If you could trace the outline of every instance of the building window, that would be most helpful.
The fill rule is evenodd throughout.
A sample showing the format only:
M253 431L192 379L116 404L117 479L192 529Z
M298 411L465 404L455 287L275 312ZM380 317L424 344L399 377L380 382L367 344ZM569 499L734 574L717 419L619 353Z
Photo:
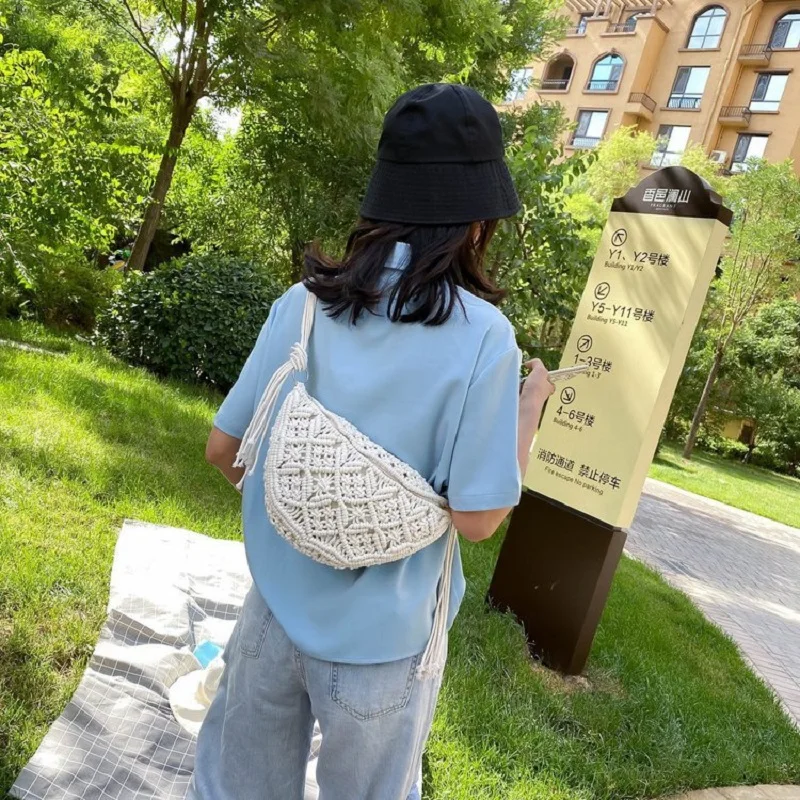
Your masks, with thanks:
M511 83L509 91L506 96L505 102L508 103L519 101L524 99L533 78L533 68L525 67L527 68L518 69L511 71Z
M628 17L624 24L622 28L624 32L631 32L635 31L637 23L639 17L644 15L645 12L635 12Z
M580 34L585 34L587 30L587 25L589 20L592 16L592 14L581 14L577 25L575 29L575 33Z
M608 111L587 111L583 110L578 112L577 126L572 139L572 145L577 148L592 148L599 144L605 131L609 113Z
M702 97L710 70L710 67L680 67L668 102L668 109L699 109Z
M617 91L624 64L624 62L621 56L614 54L608 54L597 61L594 65L590 79L587 86L587 91L609 92Z
M714 49L720 47L720 42L727 17L726 11L721 6L711 6L703 11L695 18L687 44L687 49Z
M650 164L655 167L671 166L679 164L682 156L688 144L691 126L683 126L663 125L659 127L657 147Z
M748 169L748 160L755 158L763 158L765 153L768 137L767 135L740 134L734 152L731 168L731 172L742 172Z
M574 60L568 53L562 53L549 62L546 67L541 82L541 89L546 90L553 90L566 91L569 87L572 77L574 69Z
M771 49L796 49L800 47L800 11L795 11L786 14L777 21L773 29L770 45Z
M749 109L754 112L774 112L779 110L780 103L788 80L788 74L772 73L760 73L757 78Z

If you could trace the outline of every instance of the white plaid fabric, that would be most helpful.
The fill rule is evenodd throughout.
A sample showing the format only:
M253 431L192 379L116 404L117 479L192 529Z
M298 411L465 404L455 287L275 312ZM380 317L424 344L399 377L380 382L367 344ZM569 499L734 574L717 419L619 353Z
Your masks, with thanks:
M108 616L92 658L77 691L11 789L11 796L25 800L125 800L129 798L184 799L194 766L194 738L177 724L170 709L167 690L177 677L200 667L191 651L202 640L226 643L251 582L241 542L216 540L185 530L126 520L118 541L112 573Z

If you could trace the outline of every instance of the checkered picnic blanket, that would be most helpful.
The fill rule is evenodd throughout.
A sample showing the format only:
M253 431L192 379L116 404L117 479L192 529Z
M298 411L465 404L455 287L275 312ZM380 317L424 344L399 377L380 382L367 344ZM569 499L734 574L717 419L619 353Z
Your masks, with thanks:
M200 667L191 650L204 639L224 644L228 639L250 584L242 543L211 539L190 531L137 522L126 521L119 537L112 572L108 617L91 660L75 694L11 789L11 795L22 800L126 800L131 797L158 800L183 800L194 768L194 738L180 727L169 708L168 689L179 676Z

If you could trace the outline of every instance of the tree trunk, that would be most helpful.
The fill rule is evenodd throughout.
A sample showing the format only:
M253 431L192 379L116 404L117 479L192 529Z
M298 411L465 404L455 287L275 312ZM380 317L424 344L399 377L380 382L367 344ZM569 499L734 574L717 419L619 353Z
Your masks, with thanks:
M194 106L186 102L174 109L169 134L143 219L125 269L130 270L142 270L158 226L165 198L171 185L179 151L194 113Z
M721 347L716 350L713 363L709 373L693 417L691 426L683 452L683 457L687 459L691 458L698 434L700 426L705 416L709 399L717 378L721 365L725 349Z

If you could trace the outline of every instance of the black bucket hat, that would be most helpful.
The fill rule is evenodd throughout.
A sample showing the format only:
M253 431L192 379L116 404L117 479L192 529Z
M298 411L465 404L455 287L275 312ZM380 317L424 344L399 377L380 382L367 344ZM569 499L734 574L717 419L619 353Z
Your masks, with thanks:
M438 83L422 85L402 95L386 115L378 148L377 161L359 213L364 219L422 225L461 224L512 216L520 210L520 203L504 158L504 148L499 118L493 106L476 91L463 85Z

